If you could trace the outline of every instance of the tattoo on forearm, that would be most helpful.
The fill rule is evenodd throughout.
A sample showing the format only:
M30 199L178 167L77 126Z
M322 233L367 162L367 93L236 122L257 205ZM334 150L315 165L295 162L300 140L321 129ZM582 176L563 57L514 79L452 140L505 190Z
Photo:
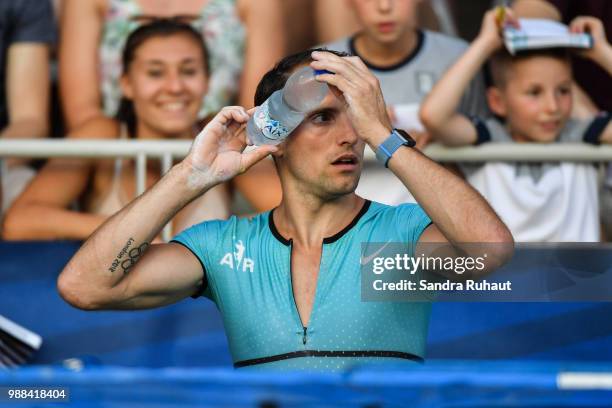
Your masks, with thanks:
M138 247L134 248L129 251L129 259L124 260L121 264L124 274L128 274L130 270L147 249L149 244L145 242Z
M134 242L134 238L129 238L128 240L122 249L117 255L117 256L109 268L110 273L114 273L116 269L120 264L121 260L125 255L128 251Z
M129 238L125 245L114 260L111 265L108 269L113 274L120 265L125 275L128 273L133 266L147 249L150 244L146 242L136 247L132 247L135 241L133 238ZM126 253L129 258L122 260L126 255Z

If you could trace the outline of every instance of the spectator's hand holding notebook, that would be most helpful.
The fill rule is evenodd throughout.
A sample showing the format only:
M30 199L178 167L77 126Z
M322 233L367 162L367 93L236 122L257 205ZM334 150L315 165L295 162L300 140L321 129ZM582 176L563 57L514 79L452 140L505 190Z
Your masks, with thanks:
M503 30L504 43L509 52L514 55L516 52L531 49L554 48L591 48L593 44L591 36L587 33L579 33L571 32L566 25L551 20L541 19L519 19L519 27L509 26L505 26Z

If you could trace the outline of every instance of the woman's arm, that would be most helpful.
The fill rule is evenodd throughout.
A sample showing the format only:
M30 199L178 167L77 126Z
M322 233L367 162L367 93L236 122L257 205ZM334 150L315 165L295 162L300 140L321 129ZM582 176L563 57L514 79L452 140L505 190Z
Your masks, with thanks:
M238 3L239 13L247 29L247 40L244 66L239 97L239 104L247 108L252 107L256 87L262 77L285 54L285 34L283 29L282 8L278 0L240 0ZM263 160L246 173L235 178L232 182L244 196L256 212L267 211L280 203L281 194L280 183L275 169L271 160Z
M61 18L61 35L59 51L59 76L60 92L63 110L68 130L72 130L83 124L89 119L104 115L101 108L101 97L99 88L100 80L98 65L98 54L100 38L103 25L103 0L64 0Z
M254 96L257 85L265 73L279 60L285 55L285 34L283 29L282 8L278 0L238 0L238 11L247 29L245 56L239 96L239 105L248 109L254 105Z
M84 239L102 223L105 217L68 210L69 205L81 195L87 186L91 167L89 161L78 159L57 159L48 162L9 209L4 219L3 238L9 240L37 240L70 239L80 240Z
M49 48L46 44L18 43L11 46L8 50L6 72L6 93L9 116L9 122L7 128L1 129L0 138L39 138L48 136L49 126L48 114L49 108ZM8 160L9 166L27 160L17 159Z
M54 159L49 161L15 201L8 211L4 219L3 238L10 240L56 239L74 239L81 240L87 238L107 217L74 211L69 209L70 204L80 197L88 187L93 166L91 160L79 159ZM70 137L77 138L84 138L93 135L111 135L115 138L118 130L116 122L108 119L90 121Z
M44 44L20 43L11 46L8 51L6 74L6 92L9 115L9 125L2 130L1 137L5 138L35 138L48 136L49 126L48 120L49 104L49 46Z
M348 1L344 1L315 0L314 5L314 15L316 35L316 40L318 44L326 44L357 32L361 27L359 22Z

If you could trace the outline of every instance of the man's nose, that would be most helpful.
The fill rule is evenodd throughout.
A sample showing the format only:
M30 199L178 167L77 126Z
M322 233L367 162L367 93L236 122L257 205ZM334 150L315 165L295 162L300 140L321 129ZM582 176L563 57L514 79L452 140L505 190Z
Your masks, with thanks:
M339 145L347 144L350 145L354 145L359 140L359 136L358 136L348 118L345 116L344 118L340 119L338 125L339 127L337 135L337 140Z

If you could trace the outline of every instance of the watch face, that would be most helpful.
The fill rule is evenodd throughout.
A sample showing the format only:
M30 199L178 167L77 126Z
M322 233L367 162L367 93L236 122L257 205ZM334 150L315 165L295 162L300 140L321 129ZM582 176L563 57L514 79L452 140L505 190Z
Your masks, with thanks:
M408 146L412 146L411 147L416 145L416 142L405 130L401 129L393 129L402 136L406 141Z

